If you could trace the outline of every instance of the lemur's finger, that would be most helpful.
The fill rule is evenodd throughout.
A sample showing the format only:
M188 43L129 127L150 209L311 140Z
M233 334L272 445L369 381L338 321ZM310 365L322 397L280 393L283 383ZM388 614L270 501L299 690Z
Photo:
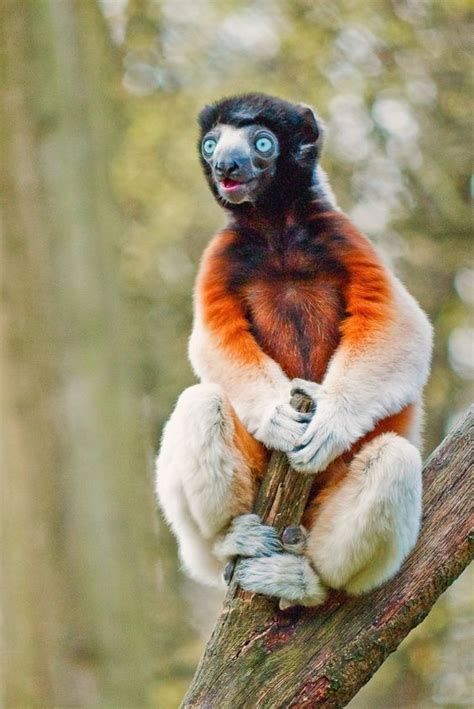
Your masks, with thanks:
M315 405L320 394L321 386L317 383L298 378L294 378L291 383L291 395L298 394L302 394L307 396L312 399Z
M277 417L272 420L272 424L276 427L275 428L280 430L280 434L284 437L290 436L293 441L294 439L294 446L298 443L304 433L307 424L296 422L282 418Z
M300 412L295 409L289 404L281 404L275 408L275 413L278 418L286 419L290 421L301 422L309 422L312 418L313 414L310 412Z
M295 451L302 451L305 449L311 450L314 452L329 438L333 439L335 435L327 425L315 419L312 423L312 425L308 425L304 433L298 443L295 447Z
M288 424L283 423L278 426L280 438L292 444L289 450L292 450L297 443L304 431L307 424L292 422Z
M313 444L314 437L311 432L306 432L295 447L293 452L299 454L304 454L311 450L311 453L317 449Z
M305 421L298 421L291 418L282 413L275 410L268 424L266 432L266 444L270 447L282 451L289 452L298 444L304 434L309 423Z
M317 454L318 449L311 440L308 444L298 446L288 453L290 463L295 469L300 471L310 465Z
M344 444L333 434L325 435L322 431L320 436L315 436L307 443L303 445L301 443L295 448L287 453L291 466L296 470L303 473L314 473L325 469L331 461L344 452L345 448Z

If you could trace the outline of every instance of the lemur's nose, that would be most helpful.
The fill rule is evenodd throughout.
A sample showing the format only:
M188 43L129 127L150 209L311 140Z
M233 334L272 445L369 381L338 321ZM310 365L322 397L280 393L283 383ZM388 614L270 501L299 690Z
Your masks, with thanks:
M226 177L230 176L236 173L240 168L240 166L236 159L230 158L232 159L218 161L215 166L215 171L218 177Z

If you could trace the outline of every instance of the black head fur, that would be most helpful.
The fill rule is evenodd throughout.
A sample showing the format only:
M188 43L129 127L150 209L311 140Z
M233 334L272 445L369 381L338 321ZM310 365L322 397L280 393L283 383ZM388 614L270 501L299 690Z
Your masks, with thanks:
M275 176L269 188L260 195L254 206L247 202L236 205L225 202L224 207L239 212L255 209L273 212L289 208L297 200L310 199L314 183L315 166L320 154L322 139L322 128L312 110L304 104L294 104L273 96L257 93L250 93L222 99L210 105L206 105L199 114L199 123L201 130L199 149L201 164L210 187L217 200L222 204L223 200L218 193L209 166L201 155L200 145L203 137L217 124L229 124L237 127L257 123L265 126L274 132L279 141L280 149Z

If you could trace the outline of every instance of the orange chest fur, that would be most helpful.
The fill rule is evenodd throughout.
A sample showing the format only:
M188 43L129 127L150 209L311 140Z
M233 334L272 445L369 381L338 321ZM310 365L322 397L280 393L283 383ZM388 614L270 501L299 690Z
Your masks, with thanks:
M278 363L290 378L300 377L319 382L323 376L330 358L339 343L340 335L339 325L344 315L344 301L337 279L327 274L316 274L312 277L299 278L294 274L286 276L284 272L277 274L270 271L267 277L258 277L252 280L242 289L241 296L244 300L246 313L251 325L252 332L262 350Z

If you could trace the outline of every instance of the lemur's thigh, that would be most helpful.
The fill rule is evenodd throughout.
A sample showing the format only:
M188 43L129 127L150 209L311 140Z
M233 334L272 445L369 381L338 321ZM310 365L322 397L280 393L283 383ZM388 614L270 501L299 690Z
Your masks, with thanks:
M192 528L204 539L211 541L235 516L251 510L255 496L256 480L264 468L266 456L263 446L250 436L237 417L227 397L219 386L212 384L199 384L189 388L182 393L164 431L160 452L157 462L157 491L161 505L181 544Z
M365 444L350 463L347 474L320 506L311 527L308 542L308 553L322 580L329 586L356 594L369 590L381 584L395 573L416 542L419 529L421 513L421 458L418 450L404 438L394 433L385 433Z

